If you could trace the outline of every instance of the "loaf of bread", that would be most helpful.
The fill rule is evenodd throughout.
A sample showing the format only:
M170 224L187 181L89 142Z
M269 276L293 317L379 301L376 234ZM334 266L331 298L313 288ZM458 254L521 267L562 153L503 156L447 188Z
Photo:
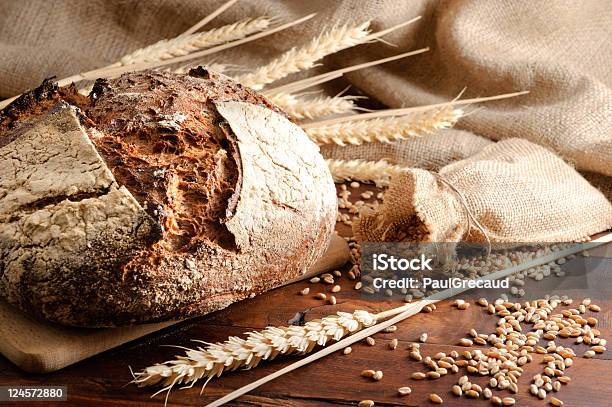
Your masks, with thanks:
M0 295L23 311L61 324L90 327L117 326L202 315L277 286L305 272L326 250L335 224L336 200L332 179L316 145L278 109L259 94L218 74L199 68L186 75L158 72L132 73L113 80L97 80L89 97L82 96L72 87L61 88L48 81L34 91L24 94L0 113Z

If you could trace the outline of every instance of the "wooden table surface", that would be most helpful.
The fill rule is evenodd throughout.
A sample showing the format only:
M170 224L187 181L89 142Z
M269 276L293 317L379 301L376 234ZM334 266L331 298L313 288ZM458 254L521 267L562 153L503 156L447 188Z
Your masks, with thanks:
M375 347L360 343L354 345L352 354L344 355L338 352L280 378L242 397L232 405L295 406L356 405L359 400L372 399L379 405L427 406L429 393L438 393L448 406L472 405L491 406L490 401L460 399L451 395L450 388L466 370L445 376L438 380L414 381L409 376L416 371L423 371L423 364L409 359L407 346L424 332L429 334L428 342L420 346L423 356L466 349L455 345L472 328L483 333L493 332L497 318L487 315L483 307L473 306L464 311L457 310L444 300L432 314L421 313L399 324L397 332L377 334ZM256 298L244 301L209 316L188 321L50 374L40 375L23 373L0 355L0 385L66 385L68 390L68 402L44 403L50 406L130 406L163 405L165 396L149 397L155 390L128 385L131 379L129 365L135 370L170 359L183 351L159 345L192 346L191 338L211 342L224 340L229 336L272 325L285 325L301 313L305 321L332 314L339 310L365 309L375 312L402 304L398 302L372 302L353 289L354 282L343 277L338 281L343 290L337 294L338 305L332 306L314 298L316 292L330 290L328 285L301 282L269 292ZM612 406L612 362L608 352L589 360L578 357L566 372L573 380L556 395L567 406ZM299 358L293 356L263 363L255 370L233 372L211 381L201 396L198 384L193 389L173 390L167 402L171 406L204 405L242 386L277 370ZM612 302L608 293L610 260L588 276L590 289L573 290L568 293L573 297L592 296L603 309L597 315L603 338L612 339ZM525 372L519 382L519 394L514 395L518 406L545 406L550 405L528 394L528 384L532 376L543 369L540 355L534 355L534 361L524 366ZM363 369L383 370L384 377L379 383L359 376ZM398 397L396 389L402 386L411 386L412 394L406 397ZM387 344L394 337L400 341L396 350L390 350ZM587 349L586 345L571 345L579 356ZM311 287L310 295L302 296L297 294L303 287ZM571 341L558 339L557 344L570 345ZM483 384L486 378L473 378L474 382ZM508 392L496 392L503 396L510 396Z

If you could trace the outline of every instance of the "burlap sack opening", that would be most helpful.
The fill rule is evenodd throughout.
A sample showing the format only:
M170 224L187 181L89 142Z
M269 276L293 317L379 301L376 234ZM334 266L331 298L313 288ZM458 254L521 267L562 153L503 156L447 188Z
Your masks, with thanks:
M492 242L516 243L577 241L612 227L612 206L602 193L592 186L573 168L546 148L521 139L509 139L489 146L473 156L446 166L440 170L439 175L420 169L410 169L393 180L381 209L375 212L364 212L354 226L355 237L363 241L456 241L485 242L487 238ZM468 223L470 215L482 226L482 231L474 222Z

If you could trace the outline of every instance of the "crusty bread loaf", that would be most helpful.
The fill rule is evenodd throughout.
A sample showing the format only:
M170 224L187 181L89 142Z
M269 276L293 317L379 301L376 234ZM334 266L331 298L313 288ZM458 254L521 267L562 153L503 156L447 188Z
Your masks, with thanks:
M326 250L335 223L336 203L332 179L318 150L302 130L262 96L218 74L200 68L185 75L157 72L132 73L113 80L99 80L88 97L81 96L72 88L59 88L49 81L0 111L0 295L23 310L62 324L93 327L122 325L202 315L272 288L306 271Z

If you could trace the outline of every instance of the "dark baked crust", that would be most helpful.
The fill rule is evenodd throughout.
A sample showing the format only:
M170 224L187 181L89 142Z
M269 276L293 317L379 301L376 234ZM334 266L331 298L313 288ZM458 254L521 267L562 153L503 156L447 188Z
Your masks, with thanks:
M114 326L201 315L276 286L302 272L317 260L326 248L334 224L335 206L332 182L322 159L305 160L305 166L295 178L304 177L305 185L312 185L313 179L321 177L324 184L308 187L316 199L304 195L304 202L293 208L282 202L273 202L269 210L280 223L264 226L271 243L284 241L277 246L257 243L258 236L253 237L253 244L238 244L226 224L234 216L241 194L243 163L251 157L241 157L240 141L215 106L222 102L241 101L283 114L262 96L221 75L200 68L185 76L162 72L147 72L128 74L114 80L98 80L88 97L81 96L72 88L59 88L47 81L38 89L19 98L0 113L0 148L7 147L27 129L32 120L62 101L78 108L82 125L118 185L125 187L157 226L150 229L159 231L139 242L139 249L120 256L107 253L108 258L122 259L120 263L102 265L99 260L108 244L104 239L95 243L101 250L85 250L82 260L44 271L44 283L37 280L42 271L32 267L12 286L5 287L3 291L19 292L17 301L13 295L9 300L26 311L59 323L82 326ZM262 186L283 195L283 190L292 186L279 184ZM254 222L267 222L267 214L254 215ZM259 160L272 155L264 151ZM294 152L296 160L301 152Z

